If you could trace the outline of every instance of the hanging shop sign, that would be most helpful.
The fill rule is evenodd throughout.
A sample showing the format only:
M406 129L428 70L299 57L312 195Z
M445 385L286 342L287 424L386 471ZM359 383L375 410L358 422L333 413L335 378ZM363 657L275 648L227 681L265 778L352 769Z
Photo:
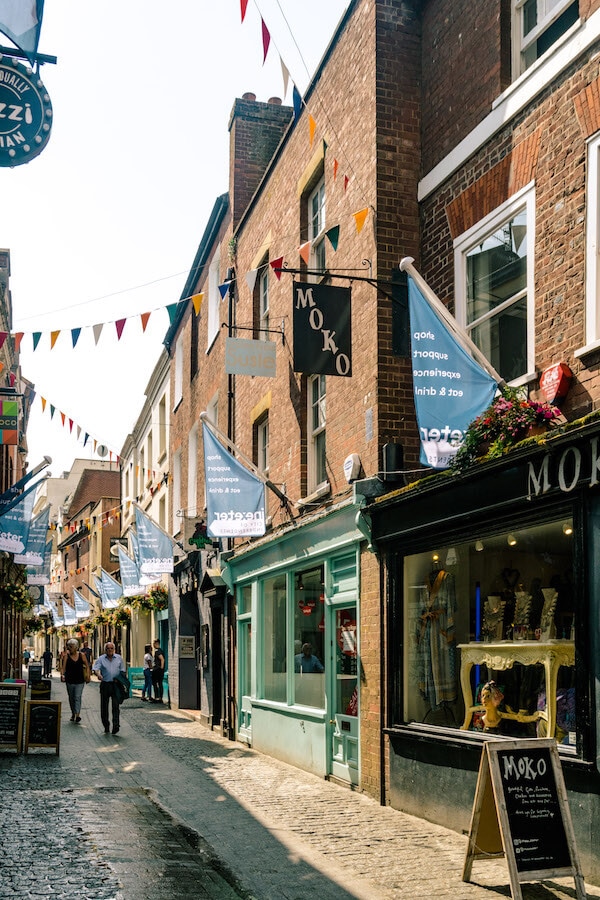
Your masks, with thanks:
M49 96L39 76L29 67L13 58L0 55L0 167L10 167L25 164L37 156L42 151L49 140L52 122L52 108Z
M334 375L348 377L352 376L351 301L351 289L321 284L312 284L295 282L293 286L293 361L294 371L309 374Z

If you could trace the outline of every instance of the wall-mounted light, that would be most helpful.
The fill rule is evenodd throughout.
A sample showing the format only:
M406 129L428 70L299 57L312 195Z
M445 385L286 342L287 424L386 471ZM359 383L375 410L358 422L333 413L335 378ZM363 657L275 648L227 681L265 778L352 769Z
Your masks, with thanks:
M478 553L479 552L483 551L484 547L484 545L482 541L478 539L475 543L475 549Z
M432 557L433 562L439 562L439 555L437 552L433 554Z
M562 527L562 530L564 534L568 536L572 534L573 532L573 527L571 523L567 522L565 522Z
M507 537L507 542L510 547L514 546L517 544L517 540L516 536L512 533L509 533Z

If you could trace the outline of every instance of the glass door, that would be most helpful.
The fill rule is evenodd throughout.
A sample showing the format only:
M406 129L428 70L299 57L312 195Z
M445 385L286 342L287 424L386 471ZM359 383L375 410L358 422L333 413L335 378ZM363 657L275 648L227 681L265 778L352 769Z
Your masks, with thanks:
M358 715L359 697L357 629L356 605L334 608L334 639L332 643L330 669L333 674L332 706L330 723L331 731L331 751L330 770L332 775L351 784L359 784L359 719Z

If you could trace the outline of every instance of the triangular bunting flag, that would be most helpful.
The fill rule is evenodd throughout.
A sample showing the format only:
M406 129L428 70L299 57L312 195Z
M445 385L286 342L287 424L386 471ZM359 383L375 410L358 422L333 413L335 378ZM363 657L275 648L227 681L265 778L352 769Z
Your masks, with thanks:
M178 304L174 303L167 306L167 310L169 318L169 321L171 325L174 323L177 313Z
M151 313L147 312L142 314L141 315L142 331L145 332Z
M53 349L61 330L51 331L50 341L50 345L51 349Z
M262 41L263 43L263 65L266 60L270 43L270 34L268 29L264 21L261 16Z
M279 281L281 278L281 271L277 271L282 268L284 256L273 260L269 263Z
M116 321L115 320L115 324L117 335L118 340L120 340L127 320L124 318Z
M73 349L75 348L81 333L81 328L73 328L75 329L71 329L72 345Z
M42 411L44 412L46 407L46 402L47 404L46 398L42 397L41 396Z
M253 269L247 272L245 277L250 293L253 293L256 283L258 273L258 269Z
M231 282L229 281L228 281L218 286L219 292L220 292L221 300L224 300L229 290Z
M314 139L316 127L316 123L312 115L309 114L309 142L311 147L312 147Z
M21 342L24 336L24 332L19 332L14 334L14 336L15 352L19 352Z
M191 298L196 315L198 315L200 311L204 296L204 292L197 294L193 295Z
M336 251L338 247L339 236L340 226L336 225L331 228L325 232L326 237L328 238L334 251Z
M63 427L65 425L66 417L65 413L61 412L60 413L62 423Z
M344 177L344 192L346 192L348 186L349 180L349 178L346 174Z
M12 372L11 371L9 378L9 382L11 387L14 387L16 380L16 374Z
M0 331L0 350L1 350L8 336L8 332Z
M339 166L339 163L337 159L334 159L333 164L333 177L334 181L336 180Z
M290 75L289 71L280 56L280 62L282 71L283 83L283 95L282 99L284 102L287 93Z
M51 404L50 407L50 414L52 420L56 410L55 406Z
M305 263L308 266L309 261L311 245L312 241L307 241L301 245L298 249L299 254Z
M79 440L81 433L81 427L79 426L78 425L76 430L77 440Z
M301 113L302 105L302 99L300 93L294 84L293 91L293 98L294 118L298 119Z
M97 345L103 329L103 324L101 323L93 326L93 333L96 346Z
M245 17L247 9L248 1L248 0L241 0L241 21L243 24Z
M69 432L72 433L74 423L72 419L70 417L69 419Z
M360 233L363 227L367 217L369 211L368 207L353 214L355 220L357 233Z
M41 338L42 333L40 332L34 332L32 336L33 340L33 350L35 351L38 345Z
M84 439L83 445L84 449L86 445L88 440L89 440L89 435L86 431Z

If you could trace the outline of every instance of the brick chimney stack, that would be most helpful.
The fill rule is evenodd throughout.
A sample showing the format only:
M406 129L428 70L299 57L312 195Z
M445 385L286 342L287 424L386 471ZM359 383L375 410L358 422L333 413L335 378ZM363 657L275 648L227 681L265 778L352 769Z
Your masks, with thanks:
M293 108L282 105L280 98L273 97L266 103L257 101L255 94L245 93L242 97L235 100L229 121L230 141L230 197L233 229L237 226L272 158L293 115Z

